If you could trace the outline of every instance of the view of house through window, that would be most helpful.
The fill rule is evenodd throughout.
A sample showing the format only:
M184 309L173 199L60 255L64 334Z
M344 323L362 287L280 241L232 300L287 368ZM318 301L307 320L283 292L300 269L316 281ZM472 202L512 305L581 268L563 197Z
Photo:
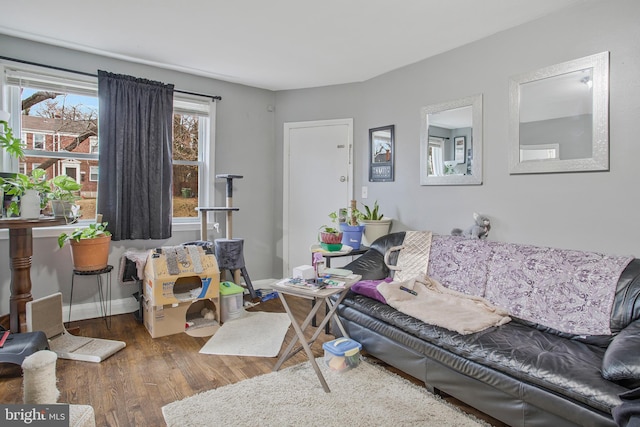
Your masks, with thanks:
M7 81L14 98L20 100L21 118L21 138L25 146L25 158L19 162L20 173L30 173L35 168L45 169L47 179L64 174L73 178L82 186L78 193L82 219L93 221L96 214L99 164L98 108L97 81L80 83L55 76L40 75L7 70ZM209 130L209 110L208 103L183 99L174 101L173 132L173 219L193 219L198 217L198 201L202 196L200 187L202 166L206 160L202 158L204 136Z
M22 140L25 145L25 156L19 170L31 171L36 168L44 169L48 179L65 174L76 180L82 187L78 194L80 198L77 203L81 206L81 219L94 219L96 212L97 182L89 179L91 170L98 167L98 153L92 153L90 140L97 137L98 100L96 96L72 94L66 91L48 91L33 87L19 87L22 112L21 122Z
M197 217L199 212L195 209L198 205L199 183L199 126L200 120L197 115L182 114L175 112L173 118L173 218L190 217Z

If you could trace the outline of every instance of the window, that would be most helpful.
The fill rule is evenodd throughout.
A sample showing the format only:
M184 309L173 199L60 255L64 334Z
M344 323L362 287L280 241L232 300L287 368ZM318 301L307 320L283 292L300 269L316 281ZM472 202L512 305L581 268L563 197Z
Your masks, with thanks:
M98 166L92 166L90 169L89 180L92 181L97 182L98 180L98 173L99 169Z
M93 154L98 154L99 151L97 150L99 149L98 142L98 137L96 136L92 136L90 137L89 138L89 142L90 150L89 152Z
M98 165L98 155L90 151L90 136L97 137L98 100L97 93L97 78L83 78L70 73L46 72L35 68L15 69L7 66L4 71L10 102L12 117L19 117L21 134L26 136L26 145L24 161L26 170L31 171L37 164L47 172L47 179L66 174L78 180L82 172L88 173L91 167ZM97 195L97 182L82 182L82 187L80 191L81 219L91 220L95 218Z
M428 142L428 163L427 165L428 175L440 176L444 175L444 171L443 167L444 163L443 159L444 145L445 140L443 138L430 136Z
M33 142L33 149L36 150L44 150L45 146L45 135L41 133L34 133L32 134Z
M24 161L18 165L20 171L31 171L34 164L40 164L47 172L47 179L64 173L73 177L82 184L80 205L82 213L81 219L91 220L95 218L97 197L99 162L99 139L97 135L98 104L97 77L83 76L74 73L50 70L39 67L0 62L0 71L4 70L4 83L13 119L19 117L13 124L14 132L22 135L23 142L27 142ZM211 128L215 114L215 103L206 98L175 93L174 99L173 182L173 217L175 222L197 221L198 213L194 208L200 205L207 206L213 186L204 177L209 175L210 166L213 162L213 132ZM31 103L30 97L37 93L50 93L37 103Z
M201 205L206 205L208 187L203 189L201 183L206 183L205 174L207 160L205 154L209 152L210 116L211 103L174 96L173 136L173 219L180 221L188 221L198 218L199 213L195 208Z

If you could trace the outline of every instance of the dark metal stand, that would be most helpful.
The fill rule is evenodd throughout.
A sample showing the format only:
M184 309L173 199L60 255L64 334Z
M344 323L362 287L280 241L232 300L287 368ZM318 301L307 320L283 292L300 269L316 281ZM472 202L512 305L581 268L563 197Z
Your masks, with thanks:
M71 312L73 296L74 282L75 276L96 276L102 317L103 317L108 330L111 326L111 272L114 266L108 265L106 268L98 270L88 271L73 270L69 308L69 324L71 321ZM107 274L107 286L106 293L103 287L102 274Z

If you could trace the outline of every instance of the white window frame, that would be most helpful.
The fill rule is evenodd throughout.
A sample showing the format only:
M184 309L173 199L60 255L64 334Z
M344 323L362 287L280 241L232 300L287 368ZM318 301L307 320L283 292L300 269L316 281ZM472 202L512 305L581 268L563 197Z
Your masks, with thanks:
M96 182L98 181L97 176L98 176L99 166L90 166L89 175L89 181L92 182ZM92 177L96 176L96 178L95 179ZM95 174L94 172L95 169Z
M2 81L0 87L0 100L2 109L11 112L10 125L16 135L22 135L20 115L21 109L21 99L17 83L20 82L25 86L50 90L62 89L68 92L93 96L97 96L98 83L97 78L74 73L25 64L18 64L12 61L0 60L0 72L2 76ZM202 116L208 117L208 126L199 126L198 150L199 190L198 198L200 206L212 206L215 199L213 180L207 178L215 175L215 148L216 102L209 97L185 94L174 92L174 112L189 114L197 113ZM0 165L6 170L18 170L19 162L3 152L0 152ZM86 158L99 160L98 154L68 153L61 151L55 155L60 158ZM199 223L201 218L197 217L174 218L173 224L188 223ZM25 150L26 154L42 157L43 153L39 150ZM190 226L186 227L177 227L173 230L188 229L196 229Z
M67 170L70 169L74 169L76 170L75 177L77 183L81 183L80 179L81 172L80 168L80 164L76 161L63 161L60 167L61 169L61 173L59 174L67 174Z
M90 138L89 136L90 144L90 151L88 151L92 154L97 154L99 151L99 144L98 137L96 136L91 136Z
M44 151L46 147L46 134L41 132L30 132L32 135L32 146L34 150L42 150ZM36 136L41 136L42 138L42 145L40 148L36 148Z
M196 115L200 117L198 129L199 130L198 141L198 161L176 161L172 160L172 165L198 165L198 202L199 206L210 206L214 199L214 186L207 177L214 176L213 167L215 163L214 152L215 154L215 118L216 106L215 101L203 97L174 93L174 114L179 114ZM199 223L202 213L195 217L173 217L173 224L186 223Z

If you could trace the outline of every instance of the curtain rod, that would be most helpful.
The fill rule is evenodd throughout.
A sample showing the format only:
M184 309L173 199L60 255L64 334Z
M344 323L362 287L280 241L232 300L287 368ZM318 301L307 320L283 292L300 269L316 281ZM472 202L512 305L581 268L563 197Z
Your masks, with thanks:
M95 74L55 66L23 60L13 58L4 56L0 56L0 59L7 60L24 64L38 66L55 70L73 73L86 76L93 77L99 77ZM221 96L217 96L187 91L180 90L174 88L174 92L191 95L206 97L210 98L214 100L222 100Z

